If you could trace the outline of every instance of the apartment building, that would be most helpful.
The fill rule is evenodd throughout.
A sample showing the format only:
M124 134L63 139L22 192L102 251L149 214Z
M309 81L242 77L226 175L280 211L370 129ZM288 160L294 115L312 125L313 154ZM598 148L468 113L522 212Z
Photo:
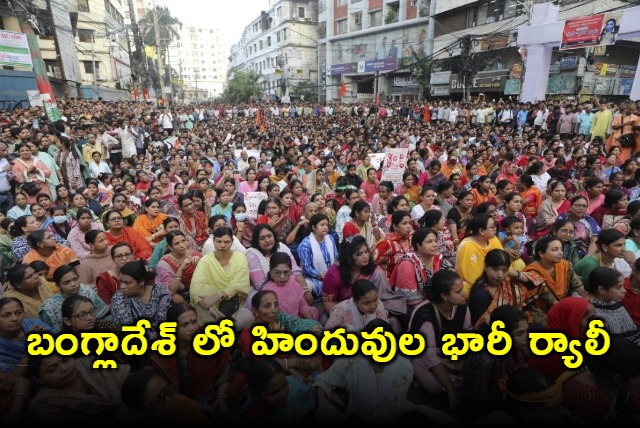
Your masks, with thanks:
M295 98L295 86L302 81L308 81L315 84L318 80L317 52L318 28L318 2L314 0L274 0L268 11L262 11L260 15L246 27L240 40L230 48L229 69L237 67L247 71L252 70L262 75L261 84L264 99L274 99L287 96Z

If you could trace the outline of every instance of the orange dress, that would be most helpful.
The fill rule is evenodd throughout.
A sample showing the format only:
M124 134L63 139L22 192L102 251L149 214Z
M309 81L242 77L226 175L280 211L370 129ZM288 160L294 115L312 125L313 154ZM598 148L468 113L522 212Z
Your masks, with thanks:
M142 215L137 217L133 225L134 230L140 233L145 238L152 235L154 233L161 227L165 219L168 217L167 214L159 213L153 221L150 220L147 215ZM163 238L162 236L158 236L152 242L160 242Z
M612 135L607 139L605 147L608 153L612 147L620 147L621 153L618 159L621 163L628 159L639 150L638 137L636 139L636 147L622 147L619 141L621 134L634 133L634 126L630 125L625 125L620 129L612 130ZM638 126L640 125L640 117L632 114L628 116L624 115L616 115L613 119L612 126L620 125L625 122L632 121Z
M529 218L537 218L538 213L540 206L542 202L542 198L540 190L535 186L535 185L520 193L524 202L524 200L529 199L529 203L524 203L523 207L525 215Z
M58 244L54 252L50 256L46 257L41 256L35 249L30 250L25 256L23 260L23 264L28 264L34 261L44 261L49 267L48 280L53 282L53 275L56 269L60 266L70 264L74 262L79 262L78 256L76 254L73 250L65 246Z

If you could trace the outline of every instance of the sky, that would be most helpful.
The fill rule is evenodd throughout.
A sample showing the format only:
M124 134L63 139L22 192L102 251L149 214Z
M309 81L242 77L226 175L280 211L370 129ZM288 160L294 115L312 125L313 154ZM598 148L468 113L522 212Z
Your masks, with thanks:
M255 19L259 17L262 10L268 10L270 1L266 0L211 0L207 1L199 0L158 0L157 5L168 6L172 16L179 18L184 25L188 26L211 27L220 27L224 31L227 47L239 41L245 27Z

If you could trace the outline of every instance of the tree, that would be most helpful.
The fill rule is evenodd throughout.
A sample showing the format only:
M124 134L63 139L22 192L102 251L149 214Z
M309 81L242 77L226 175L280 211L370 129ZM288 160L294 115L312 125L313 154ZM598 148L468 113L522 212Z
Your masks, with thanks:
M299 81L297 85L290 90L290 93L300 96L304 96L304 101L311 102L317 102L318 94L318 86L312 82L307 80L302 80L304 81Z
M183 25L177 18L173 17L167 7L160 7L156 7L158 21L159 45L156 39L154 23L155 23L153 10L149 10L139 22L144 43L147 45L157 47L166 47L174 40L180 39L179 33L177 31L174 27Z
M415 51L412 53L413 61L409 66L413 77L418 85L420 91L419 95L419 99L425 99L429 97L430 93L430 81L433 62L431 58L427 58L421 55L419 56Z
M234 68L229 71L227 86L222 95L224 102L235 104L242 102L248 102L251 96L259 96L262 91L260 84L263 76L252 70L248 72L238 68Z

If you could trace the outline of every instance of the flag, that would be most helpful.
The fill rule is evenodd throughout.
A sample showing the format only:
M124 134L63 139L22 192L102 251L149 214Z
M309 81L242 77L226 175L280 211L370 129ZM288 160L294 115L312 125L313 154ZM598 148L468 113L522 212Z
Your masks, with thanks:
M379 96L380 95L376 94L375 100L375 104L378 108L380 105Z
M347 90L346 89L346 83L343 81L341 84L339 92L339 97L341 98L345 95Z
M259 128L260 131L264 131L265 129L265 123L262 108L258 108L256 116L256 124Z

